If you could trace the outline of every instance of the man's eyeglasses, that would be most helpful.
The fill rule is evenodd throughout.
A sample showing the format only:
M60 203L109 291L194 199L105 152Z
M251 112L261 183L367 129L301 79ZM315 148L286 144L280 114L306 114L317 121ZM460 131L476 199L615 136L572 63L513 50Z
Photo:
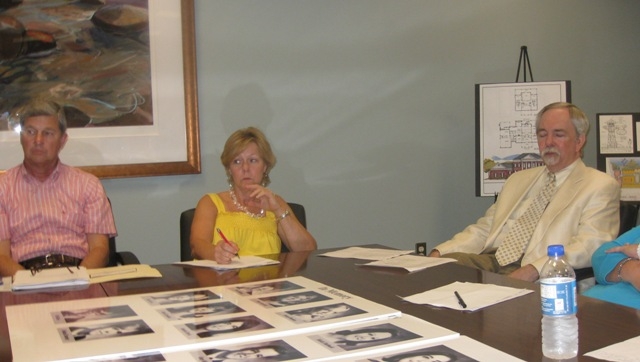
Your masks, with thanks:
M48 270L52 266L38 264L31 267L30 269L32 276L34 276L38 273L43 270L45 266L46 266ZM57 265L57 267L64 267L72 274L74 274L72 267L68 266L61 265ZM80 267L79 265L74 267L74 268L79 269Z

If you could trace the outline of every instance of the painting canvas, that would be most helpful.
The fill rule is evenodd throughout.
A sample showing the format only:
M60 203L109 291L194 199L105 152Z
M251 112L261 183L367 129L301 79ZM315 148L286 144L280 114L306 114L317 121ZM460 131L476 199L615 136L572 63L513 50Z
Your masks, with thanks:
M63 162L83 168L101 177L118 177L200 172L198 143L193 38L193 1L161 0L48 1L22 0L0 6L0 149L4 156L0 169L6 169L23 161L19 144L19 123L16 111L23 102L36 97L51 99L63 105L69 126L69 142L61 154Z

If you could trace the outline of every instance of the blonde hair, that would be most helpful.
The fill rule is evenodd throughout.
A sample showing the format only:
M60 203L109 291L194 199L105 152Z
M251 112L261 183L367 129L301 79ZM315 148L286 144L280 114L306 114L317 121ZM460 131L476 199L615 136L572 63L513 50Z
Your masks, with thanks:
M265 173L263 177L262 184L265 186L270 183L269 173L276 163L276 158L266 137L262 131L255 127L248 127L246 128L237 130L229 137L225 143L224 149L220 158L222 164L228 172L232 161L236 157L249 146L250 143L254 143L258 147L258 151L266 166Z

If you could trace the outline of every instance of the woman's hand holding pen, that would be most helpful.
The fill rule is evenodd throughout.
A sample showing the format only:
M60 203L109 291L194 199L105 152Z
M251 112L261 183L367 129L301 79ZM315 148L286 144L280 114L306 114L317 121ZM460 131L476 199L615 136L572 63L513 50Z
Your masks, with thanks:
M237 257L239 248L235 243L229 240L224 236L218 228L217 231L222 239L221 241L216 244L214 248L215 252L215 261L221 264L229 264L233 258Z

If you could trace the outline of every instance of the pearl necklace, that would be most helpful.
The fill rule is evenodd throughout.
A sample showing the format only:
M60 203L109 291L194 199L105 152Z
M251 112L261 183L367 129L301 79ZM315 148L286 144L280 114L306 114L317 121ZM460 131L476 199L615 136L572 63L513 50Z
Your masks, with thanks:
M247 207L239 203L239 201L238 201L234 190L233 187L230 187L229 193L232 201L235 207L246 214L254 218L261 218L265 216L265 214L264 209L261 209L259 213L253 213L249 211Z

